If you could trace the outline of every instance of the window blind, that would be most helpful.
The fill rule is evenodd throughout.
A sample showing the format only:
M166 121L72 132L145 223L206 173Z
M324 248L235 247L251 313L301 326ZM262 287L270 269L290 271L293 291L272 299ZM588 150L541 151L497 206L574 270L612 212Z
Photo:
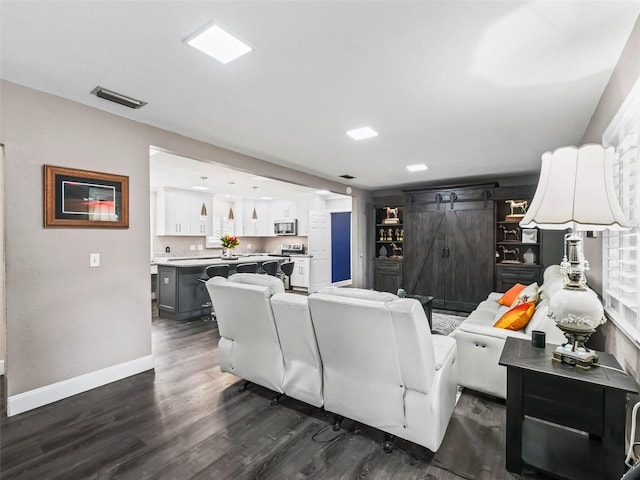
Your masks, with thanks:
M606 315L627 335L636 342L640 343L640 319L639 315L640 291L640 278L638 274L639 252L639 238L640 184L639 175L640 149L638 145L640 134L640 79L636 84L609 126L603 135L603 144L615 146L616 150L614 165L614 184L621 207L633 226L632 230L622 231L605 231L603 235L603 297Z

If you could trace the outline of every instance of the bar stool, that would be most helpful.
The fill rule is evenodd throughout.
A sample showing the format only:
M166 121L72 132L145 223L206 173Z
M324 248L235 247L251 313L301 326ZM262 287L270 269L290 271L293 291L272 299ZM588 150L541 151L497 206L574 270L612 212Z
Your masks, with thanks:
M285 262L280 265L280 270L281 268L282 273L286 278L285 286L286 289L289 290L291 289L290 282L290 276L292 275L294 267L294 261L288 261L290 262Z
M278 266L278 261L267 261L262 263L262 269L267 275L276 276L277 276Z
M205 276L197 279L203 284L206 284L207 280L215 276L220 276L226 278L228 278L230 267L228 264L220 264L216 265L210 265L205 268ZM211 307L211 313L208 320L215 320L215 314L212 303L211 298L207 304L202 305L202 307ZM204 285L203 286L206 291L206 286ZM207 295L209 295L207 289Z
M211 265L205 268L205 272L209 279L215 276L220 276L226 278L228 278L230 270L230 266L227 264L223 264L219 265Z
M245 263L243 264L238 264L236 267L236 272L239 273L257 273L257 267L258 267L257 263Z

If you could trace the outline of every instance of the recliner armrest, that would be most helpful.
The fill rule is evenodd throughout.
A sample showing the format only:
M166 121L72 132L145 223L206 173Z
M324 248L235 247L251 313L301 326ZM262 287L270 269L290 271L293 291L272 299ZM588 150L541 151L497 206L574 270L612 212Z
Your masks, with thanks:
M435 370L438 371L442 366L446 364L450 356L456 354L457 346L455 339L449 336L437 335L432 335L431 337L433 341L435 361Z

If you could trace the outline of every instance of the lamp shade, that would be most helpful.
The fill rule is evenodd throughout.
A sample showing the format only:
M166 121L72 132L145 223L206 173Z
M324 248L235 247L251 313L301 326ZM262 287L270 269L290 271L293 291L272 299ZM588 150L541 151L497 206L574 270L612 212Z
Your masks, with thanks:
M630 226L618 202L613 181L613 170L614 148L595 144L587 144L580 147L571 146L558 148L552 152L545 152L542 156L542 164L539 182L533 199L524 217L520 223L520 227L529 228L535 227L551 230L562 230L567 229L596 231L608 229L621 230Z

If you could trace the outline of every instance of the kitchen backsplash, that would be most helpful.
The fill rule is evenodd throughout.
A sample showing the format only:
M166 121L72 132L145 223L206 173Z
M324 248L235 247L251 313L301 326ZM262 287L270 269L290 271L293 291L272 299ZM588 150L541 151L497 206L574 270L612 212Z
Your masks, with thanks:
M204 237L160 236L153 236L153 253L152 257L170 257L211 256L217 255L222 253L222 249L218 248L205 248L205 241ZM290 237L239 237L240 245L234 250L238 253L280 253L282 244L301 243L305 245L305 253L306 251L307 237L288 236ZM171 252L166 252L167 246Z

